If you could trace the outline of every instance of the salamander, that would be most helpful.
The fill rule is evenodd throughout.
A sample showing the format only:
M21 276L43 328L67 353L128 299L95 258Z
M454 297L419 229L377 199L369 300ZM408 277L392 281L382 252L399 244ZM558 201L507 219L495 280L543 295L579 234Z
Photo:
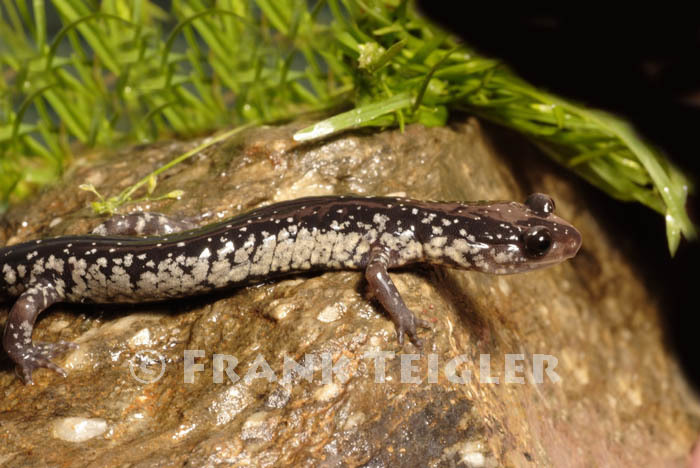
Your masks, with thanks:
M46 343L31 342L34 324L40 313L55 303L134 303L169 300L243 285L301 272L351 269L363 271L370 290L394 322L399 343L403 344L405 334L417 346L422 345L416 328L431 328L427 322L416 317L407 307L386 270L412 264L428 263L495 274L519 273L559 263L574 256L581 245L581 234L569 223L554 214L554 200L545 194L533 194L522 204L511 201L471 202L467 203L422 201L398 197L327 196L304 198L272 204L232 218L200 227L159 214L144 213L116 216L87 235L75 235L36 240L0 248L0 302L14 300L5 326L2 343L25 383L32 383L32 371L46 367L66 377L66 372L51 360L77 345L68 342Z

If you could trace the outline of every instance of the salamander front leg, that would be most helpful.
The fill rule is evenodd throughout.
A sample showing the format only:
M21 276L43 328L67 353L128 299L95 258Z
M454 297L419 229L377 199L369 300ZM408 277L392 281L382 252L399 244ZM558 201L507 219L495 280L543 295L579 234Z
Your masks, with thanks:
M396 327L398 342L403 345L404 334L408 335L409 339L418 347L422 347L422 341L417 335L416 327L432 328L428 322L417 318L414 314L405 304L389 275L387 269L389 265L389 255L379 247L371 252L369 262L365 272L365 276L372 291L376 297L389 314Z
M62 368L54 364L51 359L71 349L77 348L76 344L62 341L55 343L32 343L32 335L34 324L39 314L61 298L52 283L46 282L34 285L21 294L11 309L5 328L3 338L3 346L13 361L17 364L19 373L25 384L33 384L32 373L37 368L48 368L65 377L66 373Z

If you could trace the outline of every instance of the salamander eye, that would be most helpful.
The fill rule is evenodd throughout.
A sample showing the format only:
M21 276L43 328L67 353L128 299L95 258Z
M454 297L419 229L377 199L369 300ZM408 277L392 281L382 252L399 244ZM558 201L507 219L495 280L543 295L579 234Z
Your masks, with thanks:
M529 196L525 202L526 206L538 214L542 216L546 216L554 212L555 208L555 204L553 199L548 195L540 193L534 193Z
M541 226L536 226L529 229L523 236L523 242L526 254L531 257L538 257L542 256L548 252L552 244L552 238L551 233L548 228Z

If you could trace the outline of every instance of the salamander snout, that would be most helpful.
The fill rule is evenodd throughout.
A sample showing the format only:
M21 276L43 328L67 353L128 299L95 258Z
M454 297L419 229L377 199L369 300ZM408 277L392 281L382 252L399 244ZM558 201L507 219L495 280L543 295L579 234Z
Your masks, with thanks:
M563 246L563 250L565 258L570 258L574 257L577 253L581 246L582 241L582 237L580 233L577 229L570 225L569 231L567 235L567 239L562 241Z

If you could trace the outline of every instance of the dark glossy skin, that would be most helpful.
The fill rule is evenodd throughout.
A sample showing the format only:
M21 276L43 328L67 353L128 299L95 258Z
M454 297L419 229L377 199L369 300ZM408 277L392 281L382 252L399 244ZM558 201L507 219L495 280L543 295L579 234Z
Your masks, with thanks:
M399 343L406 333L417 346L421 344L415 329L429 326L406 307L386 270L423 261L496 274L518 273L555 264L575 256L582 239L575 227L553 214L554 202L546 195L534 194L523 204L508 202L451 203L420 201L394 197L311 197L279 203L218 223L191 230L193 224L147 213L116 217L95 229L96 235L69 236L33 241L0 249L0 297L15 298L3 336L3 347L18 366L24 381L30 384L33 369L45 367L65 375L50 359L76 345L68 343L42 344L31 341L34 322L41 312L57 302L119 303L157 301L194 295L305 271L352 269L364 270L370 288L389 314L397 328Z

